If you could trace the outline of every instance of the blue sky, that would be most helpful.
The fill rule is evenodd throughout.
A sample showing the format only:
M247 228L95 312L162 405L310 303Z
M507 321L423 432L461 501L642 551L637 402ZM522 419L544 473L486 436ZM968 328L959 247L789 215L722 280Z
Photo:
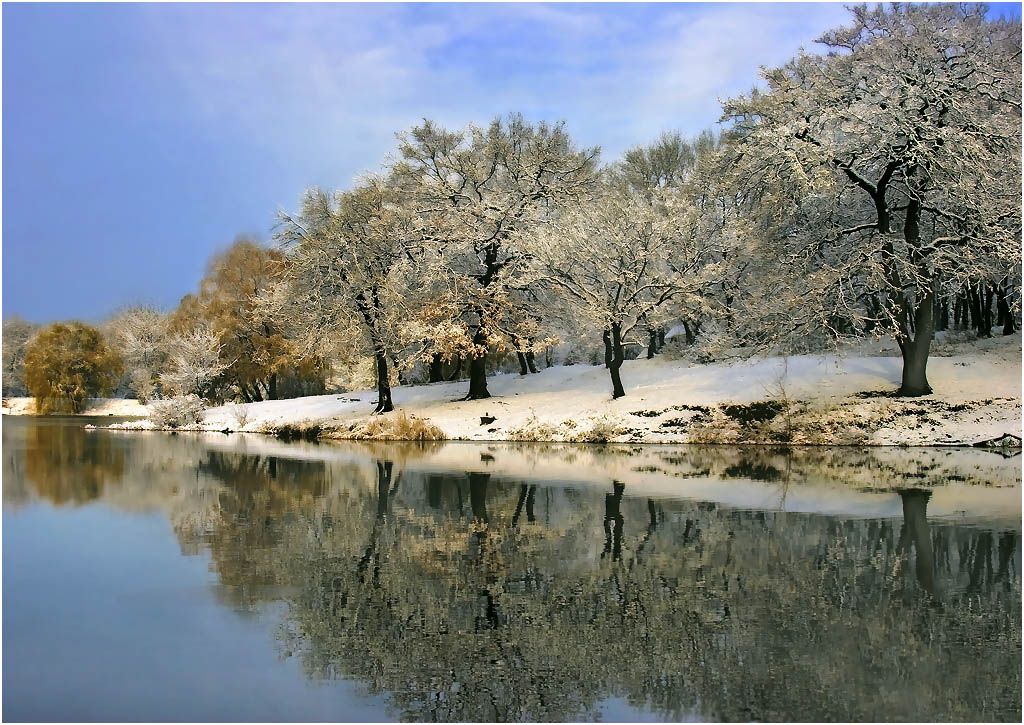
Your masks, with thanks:
M394 134L427 117L455 127L517 110L534 119L564 120L579 144L601 146L606 161L668 129L692 134L717 122L720 99L751 88L761 65L779 65L826 29L843 23L847 13L840 4L476 5L242 5L45 5L3 5L3 313L41 321L73 317L96 321L125 304L148 303L169 309L196 286L210 255L243 233L269 239L277 209L294 207L306 186L347 187L360 173L378 168L395 146ZM1019 17L1019 4L995 9Z

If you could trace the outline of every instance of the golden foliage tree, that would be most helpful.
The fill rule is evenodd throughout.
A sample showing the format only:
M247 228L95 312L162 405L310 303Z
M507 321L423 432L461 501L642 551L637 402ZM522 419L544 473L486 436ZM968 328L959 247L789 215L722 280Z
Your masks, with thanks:
M98 329L79 322L53 323L41 331L29 342L25 356L25 381L30 394L35 398L37 412L44 414L55 412L82 413L88 397L109 393L116 385L123 371L123 364L119 356L109 348Z
M186 295L170 320L171 334L185 334L200 325L210 325L220 344L220 357L225 367L220 376L221 387L234 390L246 402L322 392L325 375L322 360L301 356L294 343L286 336L282 327L259 303L260 297L281 278L284 262L281 252L240 237L232 246L212 259L197 295Z

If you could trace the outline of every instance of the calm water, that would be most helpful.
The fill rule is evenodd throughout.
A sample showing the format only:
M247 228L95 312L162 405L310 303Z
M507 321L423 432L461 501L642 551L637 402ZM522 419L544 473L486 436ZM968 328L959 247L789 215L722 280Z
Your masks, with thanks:
M1021 458L971 450L797 450L637 447L287 444L261 437L133 434L83 430L81 421L3 418L3 716L5 720L810 720L1021 720Z

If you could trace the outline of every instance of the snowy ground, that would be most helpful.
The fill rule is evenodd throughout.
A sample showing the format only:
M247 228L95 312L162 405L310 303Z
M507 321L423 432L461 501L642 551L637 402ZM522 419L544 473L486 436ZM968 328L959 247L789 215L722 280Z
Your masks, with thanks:
M91 416L146 417L149 412L147 406L143 405L134 399L112 398L93 398L88 401L86 410L79 415ZM7 415L35 415L35 403L32 397L12 397L3 399L2 414Z
M905 445L970 443L1008 433L1021 434L1021 338L1019 334L957 345L938 343L927 370L935 395L903 400L889 395L899 384L901 365L891 342L866 343L839 355L810 355L702 365L662 359L626 361L622 371L627 396L612 401L608 373L603 367L579 365L550 368L532 376L494 375L488 383L492 399L463 402L467 381L395 388L392 396L399 412L428 420L452 440L546 440L565 441L783 443ZM217 407L207 411L201 430L268 432L282 425L316 425L342 433L366 419L376 398L372 391ZM481 416L495 417L494 423L480 424ZM773 401L768 405L748 406L757 401Z

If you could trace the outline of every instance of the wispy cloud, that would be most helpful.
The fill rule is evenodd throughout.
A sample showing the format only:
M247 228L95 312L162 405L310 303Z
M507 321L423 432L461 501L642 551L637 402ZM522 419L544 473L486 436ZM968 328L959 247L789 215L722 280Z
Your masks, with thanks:
M234 126L282 161L297 156L315 161L322 171L352 175L377 165L394 145L394 133L427 116L452 125L484 121L497 114L519 109L531 117L563 118L583 143L602 145L608 158L671 127L693 133L718 121L718 99L751 87L760 65L780 63L827 28L842 22L847 12L838 5L493 5L299 5L281 6L149 6L150 31L196 108L210 122Z

